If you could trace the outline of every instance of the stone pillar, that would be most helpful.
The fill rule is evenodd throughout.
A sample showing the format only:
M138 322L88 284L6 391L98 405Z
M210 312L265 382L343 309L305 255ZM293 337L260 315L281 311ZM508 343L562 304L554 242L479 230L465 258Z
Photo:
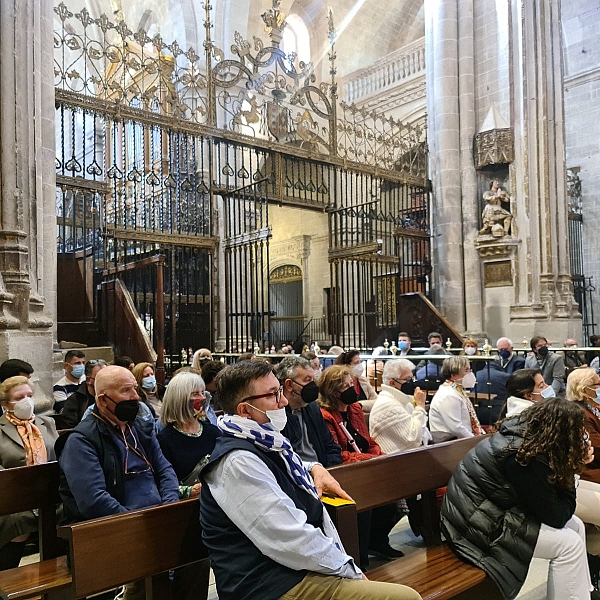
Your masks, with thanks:
M463 213L461 179L461 137L459 103L458 0L425 0L426 76L427 88L428 140L430 155L430 169L433 186L434 206L432 217L435 297L438 307L456 329L463 332L466 328L464 256L463 251Z
M473 0L425 0L427 93L430 163L435 207L432 213L433 246L435 270L436 301L441 311L455 328L461 331L483 336L481 279L478 256L473 244L478 228L477 184L473 158L473 139L476 131L473 14Z
M53 72L53 3L34 0L3 0L0 12L0 159L0 361L10 358L20 358L32 363L44 393L50 394L52 386L52 317L56 311L56 252L54 101Z
M581 337L581 323L573 293L569 262L564 127L562 54L562 36L560 18L560 0L532 0L531 2L512 2L512 72L515 140L515 174L517 205L516 222L520 238L527 241L518 251L515 301L511 308L511 335L517 338L539 332L550 336L555 343L562 343L566 337Z

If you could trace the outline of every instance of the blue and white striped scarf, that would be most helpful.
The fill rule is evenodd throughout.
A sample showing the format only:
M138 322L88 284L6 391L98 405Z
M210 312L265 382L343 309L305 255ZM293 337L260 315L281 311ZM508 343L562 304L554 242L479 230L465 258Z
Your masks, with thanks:
M267 425L260 424L253 420L234 415L223 415L218 418L217 425L224 435L246 440L250 442L262 450L269 452L278 452L283 459L289 475L297 485L318 499L319 497L310 475L304 466L301 459L294 451L288 439L279 432L272 429Z

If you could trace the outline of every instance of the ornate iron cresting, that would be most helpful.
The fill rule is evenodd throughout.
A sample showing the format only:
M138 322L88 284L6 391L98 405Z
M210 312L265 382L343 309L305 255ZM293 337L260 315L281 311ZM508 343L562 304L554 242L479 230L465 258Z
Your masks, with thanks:
M270 39L269 45L255 36L251 42L236 34L230 58L212 41L211 4L206 0L204 56L141 30L133 33L122 20L111 21L105 14L94 19L86 9L74 14L62 3L55 8L58 26L55 35L55 75L58 136L56 164L59 254L81 261L82 272L95 280L97 273L160 253L165 256L165 340L167 359L175 367L182 348L214 345L216 311L224 306L227 350L270 345L272 335L269 284L269 203L330 212L332 281L329 293L329 330L340 343L370 344L383 329L393 327L396 294L409 288L427 289L429 250L427 231L426 131L422 123L406 124L338 102L333 14L328 14L330 81L318 82L312 65L279 48L286 17L275 0L263 16ZM151 276L123 276L149 329L156 328ZM216 271L217 247L223 255L221 274ZM222 240L214 219L217 211L222 220ZM223 291L217 296L213 293L218 277Z

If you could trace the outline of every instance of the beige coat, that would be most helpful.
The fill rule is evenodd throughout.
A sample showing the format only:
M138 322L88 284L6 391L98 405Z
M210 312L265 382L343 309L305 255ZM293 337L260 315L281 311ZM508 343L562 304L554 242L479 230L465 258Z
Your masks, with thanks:
M7 420L6 415L0 416L0 467L5 469L23 466L25 466L25 453L22 440L17 431L16 427ZM55 460L54 447L54 443L57 437L57 433L54 421L51 417L45 416L36 416L34 423L41 431L46 447L49 461Z

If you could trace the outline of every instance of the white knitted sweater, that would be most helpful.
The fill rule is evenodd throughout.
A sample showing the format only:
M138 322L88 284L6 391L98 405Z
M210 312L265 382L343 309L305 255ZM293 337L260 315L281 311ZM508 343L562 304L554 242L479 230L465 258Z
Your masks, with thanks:
M413 406L412 402L413 398L390 386L384 384L381 391L370 412L369 423L370 434L380 446L384 453L402 452L419 447L423 442L424 434L427 440L430 436L426 427L427 417L425 409Z

